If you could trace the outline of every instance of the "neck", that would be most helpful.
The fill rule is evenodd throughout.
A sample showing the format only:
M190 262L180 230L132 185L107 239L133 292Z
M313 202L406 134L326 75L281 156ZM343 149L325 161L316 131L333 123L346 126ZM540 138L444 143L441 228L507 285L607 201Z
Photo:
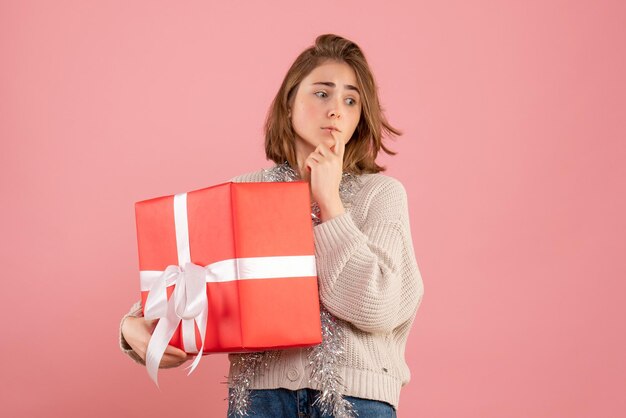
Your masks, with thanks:
M305 165L305 161L308 156L309 155L316 150L314 147L305 145L300 142L301 141L296 141L296 149L297 167L293 167L295 171L299 174L300 178L308 182L310 181L310 173Z

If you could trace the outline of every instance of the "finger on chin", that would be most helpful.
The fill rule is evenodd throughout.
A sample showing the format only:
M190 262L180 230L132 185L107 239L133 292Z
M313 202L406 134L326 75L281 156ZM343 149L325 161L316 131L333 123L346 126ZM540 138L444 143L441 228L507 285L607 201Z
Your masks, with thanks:
M335 137L335 146L333 147L334 149L335 154L339 155L342 151L342 147L343 143L339 137Z

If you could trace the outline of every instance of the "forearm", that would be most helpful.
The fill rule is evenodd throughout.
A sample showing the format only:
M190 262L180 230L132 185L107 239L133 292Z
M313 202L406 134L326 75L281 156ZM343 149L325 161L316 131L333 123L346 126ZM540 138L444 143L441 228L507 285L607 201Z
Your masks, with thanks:
M338 318L348 321L367 332L389 332L401 322L411 317L417 302L417 266L411 263L412 259L407 248L407 238L404 225L397 222L379 223L364 227L364 233L355 224L350 215L346 213L314 227L321 302Z

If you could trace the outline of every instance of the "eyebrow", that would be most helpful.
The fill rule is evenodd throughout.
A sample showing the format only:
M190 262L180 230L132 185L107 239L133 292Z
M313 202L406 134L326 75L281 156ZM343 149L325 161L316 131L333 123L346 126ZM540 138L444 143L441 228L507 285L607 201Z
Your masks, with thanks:
M335 83L331 82L316 82L311 85L323 85L334 88L335 87L336 87ZM345 88L349 90L353 90L357 92L359 95L360 97L360 92L357 87L347 84L349 85L344 85Z

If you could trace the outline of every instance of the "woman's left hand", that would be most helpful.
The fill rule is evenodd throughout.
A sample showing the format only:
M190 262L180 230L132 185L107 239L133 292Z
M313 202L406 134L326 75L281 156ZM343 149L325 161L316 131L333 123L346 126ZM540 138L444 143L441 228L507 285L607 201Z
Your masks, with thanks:
M335 217L345 212L339 193L339 186L342 178L345 147L345 143L336 136L333 130L331 133L335 140L335 144L333 148L328 148L325 144L320 144L305 160L305 165L310 172L310 184L312 199L317 202L320 208L322 221Z

